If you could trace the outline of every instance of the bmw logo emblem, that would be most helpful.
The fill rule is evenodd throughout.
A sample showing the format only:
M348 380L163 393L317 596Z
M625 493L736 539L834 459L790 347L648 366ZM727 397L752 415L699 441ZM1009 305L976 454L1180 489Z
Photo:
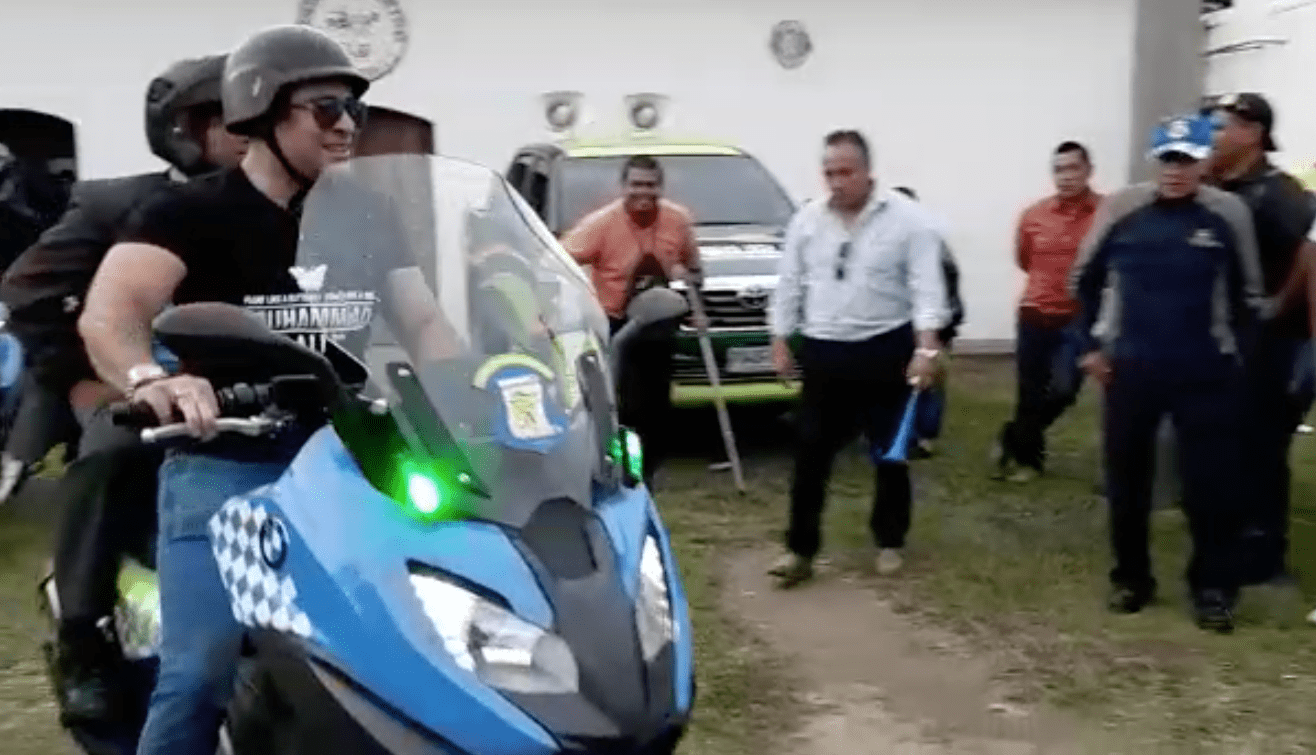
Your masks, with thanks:
M279 569L285 561L288 554L289 538L285 527L279 519L270 516L261 525L258 539L261 556L266 565L273 569Z

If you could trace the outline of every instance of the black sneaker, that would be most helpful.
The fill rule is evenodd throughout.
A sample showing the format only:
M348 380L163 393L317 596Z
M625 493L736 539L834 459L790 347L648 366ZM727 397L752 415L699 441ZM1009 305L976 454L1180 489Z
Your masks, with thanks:
M932 442L927 440L919 440L910 443L907 455L908 460L925 460L931 458L934 454L934 447Z
M56 646L59 680L57 687L61 719L65 726L97 722L112 722L117 720L119 711L113 689L118 669L118 651L109 637L97 627L74 626L61 628Z
M777 579L777 587L781 589L789 589L810 580L813 576L813 568L812 559L807 559L792 553L787 553L778 559L770 568L768 573Z
M1220 590L1206 590L1194 597L1194 603L1195 619L1198 626L1203 629L1221 634L1231 634L1234 630L1232 604Z
M1124 614L1133 614L1139 612L1154 599L1154 588L1136 589L1122 585L1113 585L1106 605L1112 612Z

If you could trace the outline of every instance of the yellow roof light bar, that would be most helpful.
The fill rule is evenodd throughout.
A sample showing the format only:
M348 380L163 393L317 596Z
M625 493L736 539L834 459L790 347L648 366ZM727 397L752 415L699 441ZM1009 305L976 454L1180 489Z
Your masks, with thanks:
M565 151L569 157L580 158L626 156L639 153L651 155L723 155L736 156L742 154L740 150L730 146L706 144L648 144L638 141L626 144L581 146L566 146Z

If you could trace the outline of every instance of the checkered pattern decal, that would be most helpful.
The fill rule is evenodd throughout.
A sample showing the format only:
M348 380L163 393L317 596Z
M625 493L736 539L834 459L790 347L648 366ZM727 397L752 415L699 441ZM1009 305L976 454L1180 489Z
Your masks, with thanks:
M245 626L288 632L304 637L310 637L313 631L309 618L296 606L297 588L291 576L280 576L269 563L272 554L276 565L280 564L279 548L285 556L289 545L284 527L270 516L264 507L243 498L232 498L209 520L212 547L223 582L230 595L232 609L236 620Z

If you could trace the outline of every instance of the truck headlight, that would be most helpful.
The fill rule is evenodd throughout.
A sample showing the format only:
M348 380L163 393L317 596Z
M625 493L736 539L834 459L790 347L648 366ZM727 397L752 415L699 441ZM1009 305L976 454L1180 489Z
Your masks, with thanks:
M573 693L579 689L579 671L571 650L562 638L528 622L470 591L435 576L412 572L410 582L428 617L439 634L446 649L460 667L475 674L490 686L513 692L529 694L550 694Z
M664 647L674 640L674 626L666 572L658 543L654 535L648 535L642 550L638 596L636 607L636 619L642 651L646 662L653 660Z

